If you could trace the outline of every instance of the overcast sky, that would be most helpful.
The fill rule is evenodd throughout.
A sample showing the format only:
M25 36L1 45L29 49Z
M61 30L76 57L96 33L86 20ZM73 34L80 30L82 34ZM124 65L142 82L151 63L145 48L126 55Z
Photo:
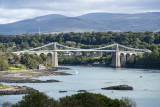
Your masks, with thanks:
M154 12L160 12L160 0L0 0L0 24L10 23L13 22L25 19L33 18L39 16L41 16L49 14L60 14L68 16L76 16L88 13L99 12L119 13L135 13Z

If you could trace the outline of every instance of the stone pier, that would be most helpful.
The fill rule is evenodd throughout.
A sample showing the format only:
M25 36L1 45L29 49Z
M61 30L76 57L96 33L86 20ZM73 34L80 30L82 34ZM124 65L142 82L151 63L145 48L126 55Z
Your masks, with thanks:
M117 43L114 47L114 50L116 50L116 52L113 52L112 55L112 61L111 66L116 67L116 68L121 67L120 60L120 54L118 45Z
M138 54L138 52L127 52L119 51L119 48L117 43L114 48L115 51L116 49L116 52L113 52L112 55L112 61L111 66L114 67L118 68L124 66L122 67L126 66L126 62L130 60L130 59L133 55L137 56Z
M52 67L58 67L58 57L57 52L53 52L51 59L52 59L51 64L52 62ZM56 50L56 42L54 42L53 49L54 50Z

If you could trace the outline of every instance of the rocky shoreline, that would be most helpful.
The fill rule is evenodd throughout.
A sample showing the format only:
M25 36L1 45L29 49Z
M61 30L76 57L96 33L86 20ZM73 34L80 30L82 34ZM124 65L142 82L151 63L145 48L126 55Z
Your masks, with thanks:
M14 78L10 79L4 78L6 79L2 78L4 79L0 78L0 82L11 83L46 83L57 82L61 82L58 80L53 80L55 79L43 81L42 80L32 79L12 79Z
M36 90L30 87L24 86L10 85L6 85L0 84L0 95L13 95L24 94L28 94L34 92L38 92L38 90Z
M32 79L34 78L37 78L43 76L49 76L64 75L62 76L69 75L73 75L68 73L62 72L56 72L59 70L69 70L69 68L59 67L57 68L48 69L40 70L17 70L1 71L0 74L0 82L9 83L45 83L60 82L59 80L53 80L55 79L47 80L43 81L45 80ZM28 94L34 92L38 92L38 90L36 90L30 87L24 86L20 87L22 86L12 85L6 85L0 84L0 95L13 95L24 94Z
M59 67L57 68L48 69L42 70L19 70L5 71L1 71L0 74L0 82L13 83L47 83L56 82L60 82L59 80L55 80L53 79L44 81L36 79L32 79L35 78L37 78L43 76L49 76L64 75L62 76L67 75L72 75L72 74L61 72L57 72L57 70L61 69L68 70L68 68Z

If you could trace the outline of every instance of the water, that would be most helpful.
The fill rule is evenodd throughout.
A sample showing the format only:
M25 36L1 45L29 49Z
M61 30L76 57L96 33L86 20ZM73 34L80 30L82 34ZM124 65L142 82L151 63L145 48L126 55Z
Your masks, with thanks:
M40 91L45 93L51 97L55 99L68 95L76 94L78 90L86 90L90 92L103 94L111 98L117 98L119 99L123 97L127 97L131 98L135 101L136 101L138 107L160 107L160 70L152 70L138 69L118 68L120 69L105 67L95 67L75 66L66 66L68 67L72 69L73 70L64 70L59 72L66 72L74 74L75 75L67 76L58 76L40 77L39 79L43 80L54 79L62 81L63 82L53 83L39 83L35 84L35 83L16 84L21 86L25 85L31 87L32 87ZM101 88L111 86L117 85L121 85L124 84L132 86L133 86L134 90L132 91L122 91L116 90L118 91L108 90L101 90ZM22 99L22 95L9 95L5 96L0 96L0 105L4 104L3 103L8 101L12 103L15 103ZM69 91L66 93L59 93L60 90L64 90Z

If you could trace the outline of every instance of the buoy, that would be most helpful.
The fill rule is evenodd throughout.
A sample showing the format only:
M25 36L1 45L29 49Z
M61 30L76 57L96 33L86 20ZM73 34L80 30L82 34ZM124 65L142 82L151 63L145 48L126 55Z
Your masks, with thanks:
M75 71L75 74L78 74L78 71Z

